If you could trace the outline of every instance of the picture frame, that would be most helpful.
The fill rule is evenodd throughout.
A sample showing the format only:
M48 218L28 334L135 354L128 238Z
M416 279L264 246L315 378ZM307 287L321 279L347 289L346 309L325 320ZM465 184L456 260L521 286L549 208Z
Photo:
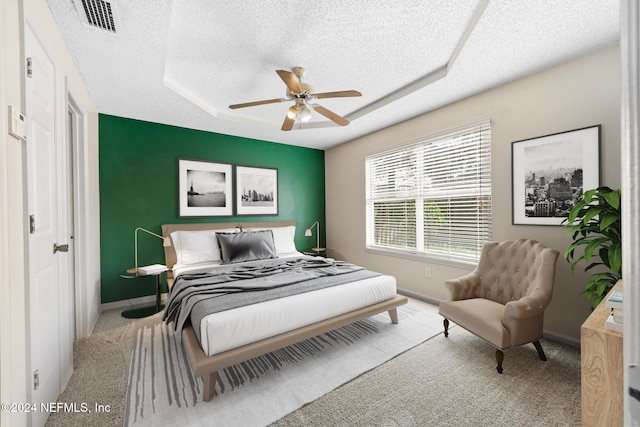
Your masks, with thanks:
M601 124L588 127L512 142L512 224L517 225L560 225L567 216L562 213L575 204L585 190L600 187L600 150Z
M249 215L278 215L279 211L278 194L278 168L255 167L251 166L236 165L235 169L236 173L236 215L240 216Z
M233 216L233 187L232 164L190 159L178 159L179 218L190 217Z

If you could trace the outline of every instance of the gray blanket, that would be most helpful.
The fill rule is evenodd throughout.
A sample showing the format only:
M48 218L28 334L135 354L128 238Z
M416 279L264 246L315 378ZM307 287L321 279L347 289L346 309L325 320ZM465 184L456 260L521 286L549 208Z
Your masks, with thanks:
M380 275L355 265L346 262L322 258L297 257L286 259L272 259L246 265L232 265L217 267L211 271L189 274L181 274L173 284L163 318L166 323L174 322L175 331L180 332L189 318L200 341L200 321L209 314L243 306L342 284Z

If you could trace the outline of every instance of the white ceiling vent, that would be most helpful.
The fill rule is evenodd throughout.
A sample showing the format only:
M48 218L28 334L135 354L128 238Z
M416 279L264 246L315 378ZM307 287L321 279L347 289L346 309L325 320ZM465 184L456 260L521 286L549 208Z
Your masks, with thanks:
M79 16L83 24L96 28L114 33L116 33L116 27L117 5L115 4L115 0L73 0Z

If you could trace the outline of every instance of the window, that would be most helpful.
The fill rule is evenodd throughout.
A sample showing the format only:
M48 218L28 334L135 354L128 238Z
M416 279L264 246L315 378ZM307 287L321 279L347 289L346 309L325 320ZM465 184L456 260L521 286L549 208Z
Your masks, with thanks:
M401 254L421 255L438 260L477 262L483 244L491 239L491 133L489 120L460 129L399 146L366 157L367 248Z

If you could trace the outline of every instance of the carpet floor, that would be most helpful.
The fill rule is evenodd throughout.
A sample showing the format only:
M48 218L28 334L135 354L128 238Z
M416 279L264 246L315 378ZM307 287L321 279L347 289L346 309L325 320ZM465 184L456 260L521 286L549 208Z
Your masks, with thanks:
M505 351L504 374L498 375L495 371L494 350L482 340L456 326L447 339L440 334L368 372L275 422L272 426L478 426L482 425L563 426L580 425L580 357L578 347L543 339L542 344L549 360L545 362L540 361L532 345ZM74 373L65 392L59 398L59 402L109 405L109 412L87 414L62 412L51 414L46 426L89 426L122 425L124 418L128 373L135 333L141 323L152 324L158 321L158 315L137 322L121 318L119 309L103 312L92 336L74 343ZM437 313L437 307L418 302L426 310Z
M497 374L493 348L462 328L454 327L447 338L441 334L410 350L274 423L273 426L456 426L537 426L581 426L580 375L580 357L578 348L547 340L542 342L548 361L540 361L533 344L505 351L504 374Z
M216 385L217 394L211 402L202 402L202 380L192 376L187 357L170 326L160 323L139 329L137 334L130 374L128 396L125 414L125 426L156 426L162 424L187 426L191 427L217 425L228 427L263 427L324 395L361 374L376 367L403 352L442 332L437 314L409 305L398 307L399 324L394 325L386 312L255 358L243 363L221 370Z

